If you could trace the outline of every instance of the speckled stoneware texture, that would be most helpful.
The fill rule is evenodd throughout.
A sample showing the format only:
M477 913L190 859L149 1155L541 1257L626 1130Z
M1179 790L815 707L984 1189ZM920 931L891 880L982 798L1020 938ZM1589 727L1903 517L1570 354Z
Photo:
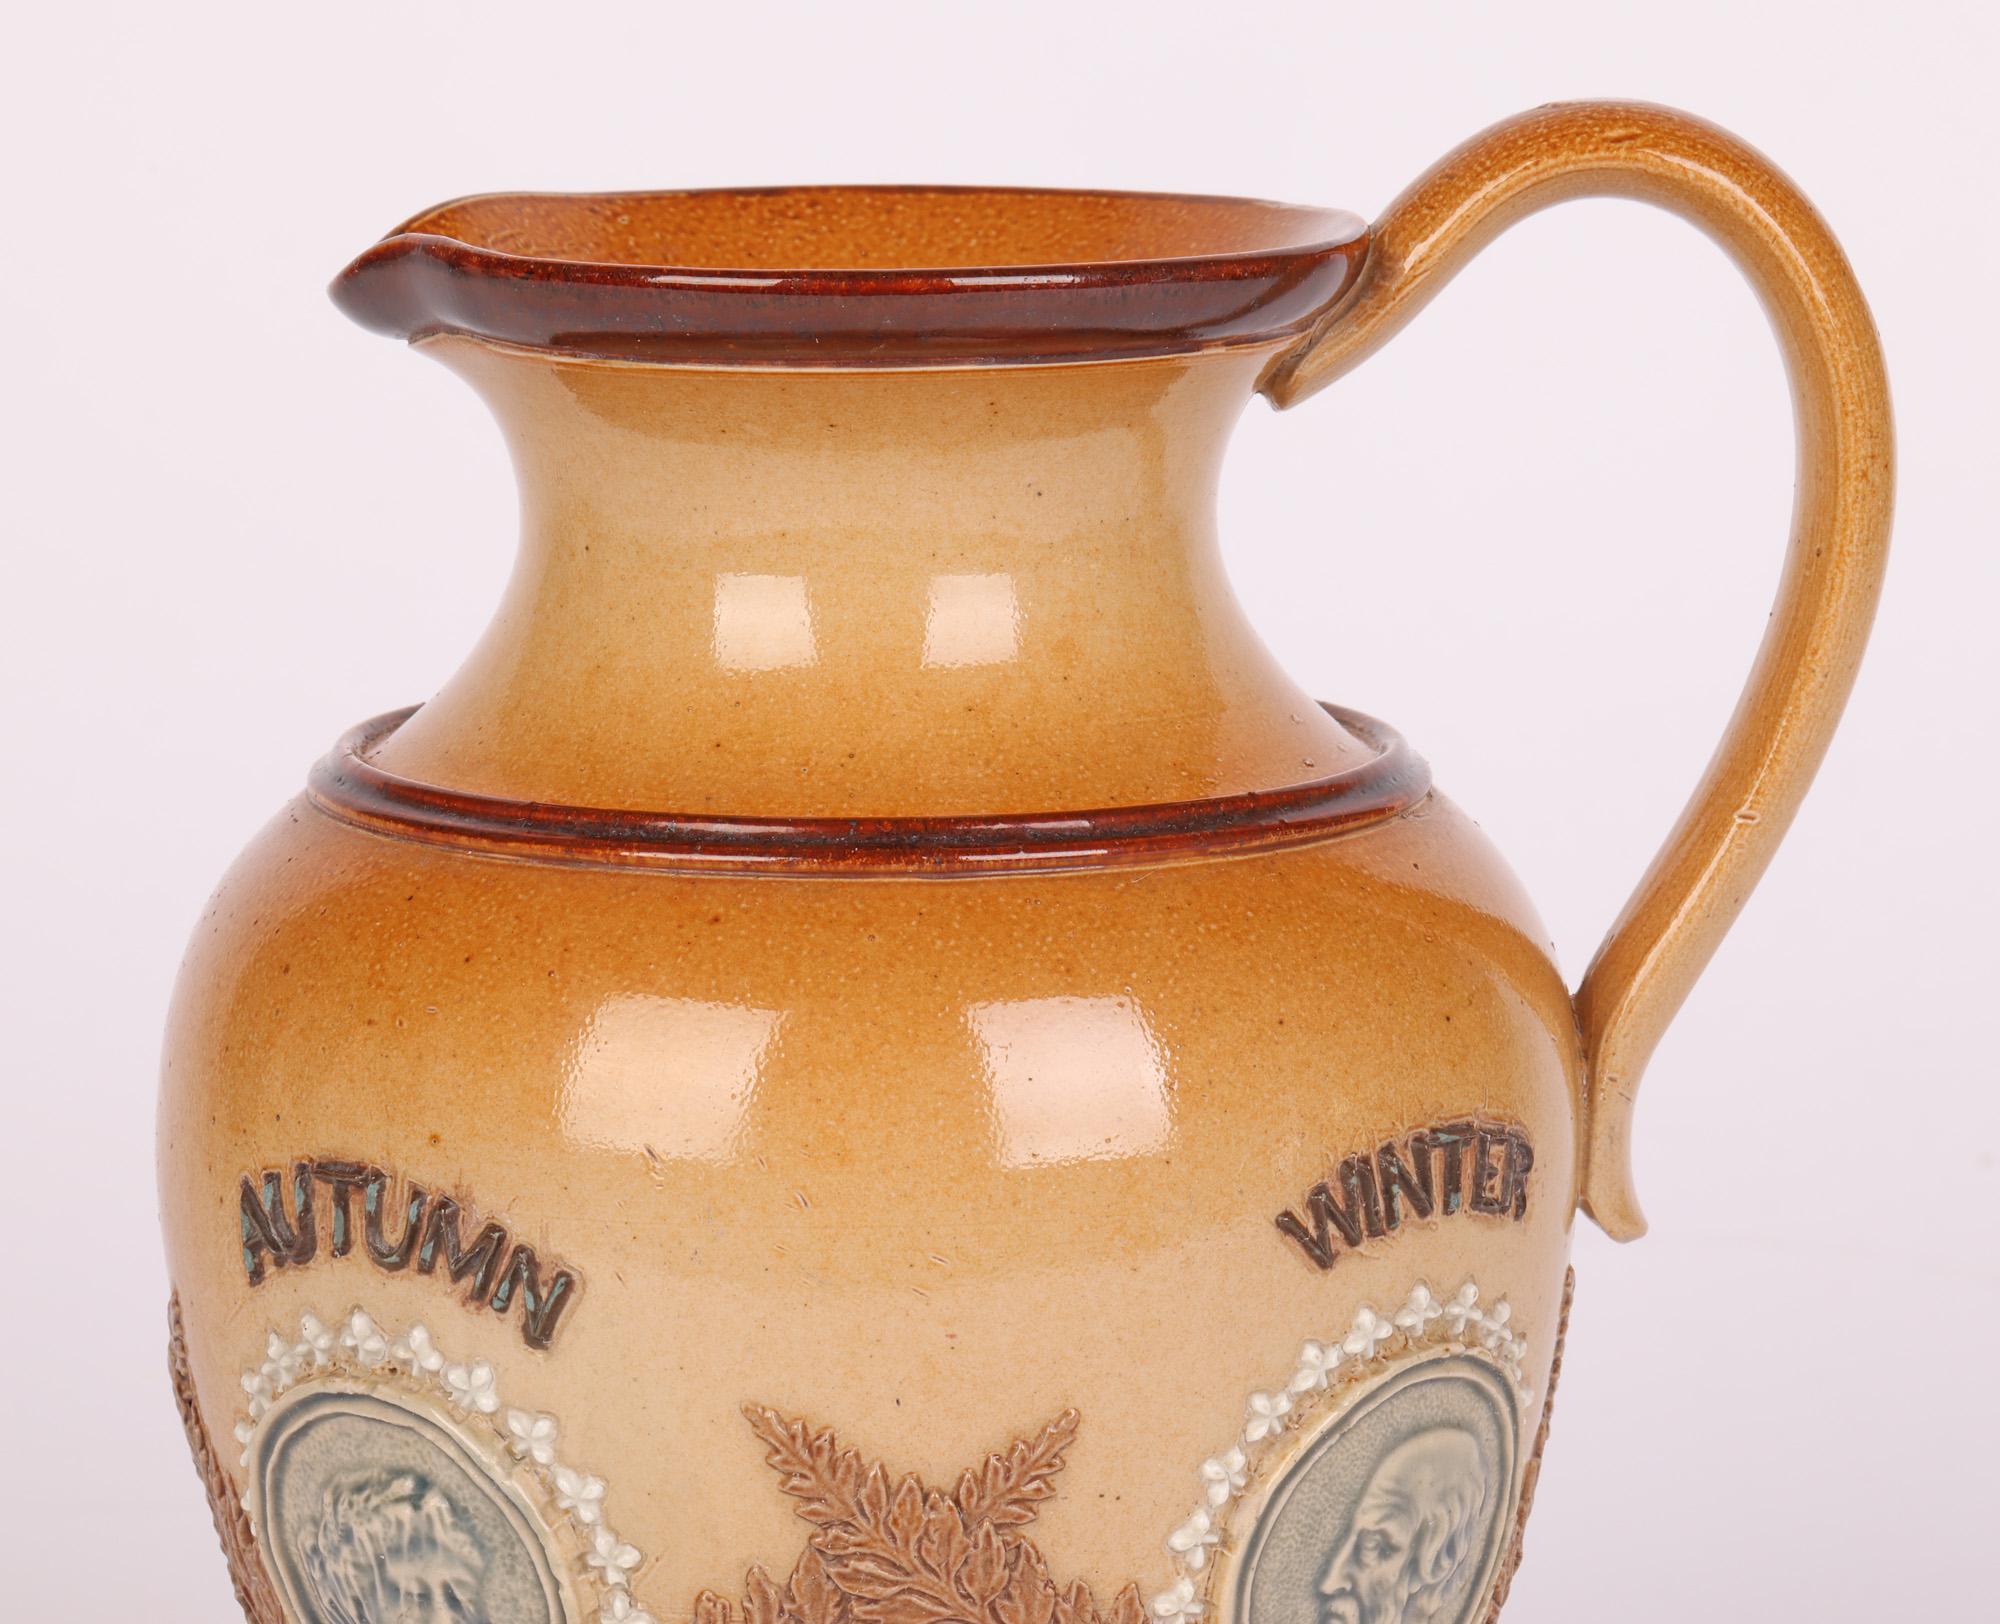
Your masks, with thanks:
M1805 793L1853 676L1881 575L1891 490L1887 396L1869 317L1828 229L1772 166L1719 130L1658 108L1588 104L1530 113L1452 153L1377 220L1233 199L923 188L473 198L425 212L342 273L342 308L456 371L489 402L514 452L524 505L520 563L490 630L439 694L348 734L229 872L194 934L169 1028L159 1125L176 1392L246 1615L260 1624L664 1624L1482 1624L1505 1600L1548 1434L1577 1212L1637 1235L1626 1143L1637 1076ZM1648 197L1717 235L1769 305L1796 389L1803 453L1795 531L1769 637L1710 771L1574 997L1521 888L1394 728L1301 693L1243 622L1220 569L1213 498L1228 431L1254 394L1292 404L1376 348L1498 229L1545 203L1596 191Z

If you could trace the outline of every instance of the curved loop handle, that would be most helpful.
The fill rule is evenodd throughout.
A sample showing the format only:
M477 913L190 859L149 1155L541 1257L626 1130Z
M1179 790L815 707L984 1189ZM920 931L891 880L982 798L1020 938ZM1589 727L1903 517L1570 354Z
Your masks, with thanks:
M1675 827L1592 961L1574 1000L1587 1069L1582 1204L1609 1235L1631 1240L1646 1228L1631 1182L1630 1135L1635 1088L1652 1051L1773 855L1818 767L1852 685L1879 594L1891 519L1893 468L1890 404L1880 349L1867 307L1840 246L1806 198L1760 154L1712 124L1644 103L1554 104L1493 127L1446 156L1398 199L1374 228L1372 249L1354 288L1267 372L1262 389L1281 408L1309 396L1383 345L1482 247L1514 222L1552 203L1580 196L1622 196L1656 203L1692 221L1720 243L1754 286L1776 327L1794 392L1799 462L1791 542L1775 607L1748 681L1715 755Z

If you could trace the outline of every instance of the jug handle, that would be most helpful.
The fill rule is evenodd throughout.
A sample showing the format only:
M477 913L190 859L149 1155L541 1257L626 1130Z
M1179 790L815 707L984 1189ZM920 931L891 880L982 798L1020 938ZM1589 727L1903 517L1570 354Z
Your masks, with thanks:
M1632 1184L1630 1141L1635 1090L1651 1053L1772 857L1813 777L1850 691L1878 599L1890 528L1893 476L1892 423L1887 383L1873 321L1844 254L1818 212L1785 176L1750 146L1701 119L1649 104L1588 102L1548 105L1492 127L1450 153L1408 188L1373 227L1371 246L1357 281L1267 372L1259 387L1281 408L1306 398L1383 346L1472 256L1511 224L1550 204L1581 196L1621 196L1658 204L1699 226L1722 246L1759 294L1779 338L1794 397L1799 462L1790 542L1774 610L1735 712L1691 799L1589 966L1573 1002L1586 1066L1580 1190L1583 1207L1612 1238L1635 1239L1646 1227Z

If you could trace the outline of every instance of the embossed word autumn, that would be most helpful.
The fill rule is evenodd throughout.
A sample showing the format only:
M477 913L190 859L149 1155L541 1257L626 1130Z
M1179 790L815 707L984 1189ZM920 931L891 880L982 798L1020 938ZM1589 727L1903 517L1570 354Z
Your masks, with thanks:
M534 1248L511 1239L507 1228L494 1220L479 1225L456 1199L407 1181L400 1200L391 1201L398 1182L384 1169L353 1161L318 1158L241 1179L239 1197L244 1267L252 1287L266 1278L267 1266L294 1267L310 1263L319 1251L324 1210L328 1256L342 1258L354 1251L358 1237L368 1257L383 1270L433 1274L441 1263L451 1283L468 1282L466 1301L504 1315L520 1300L523 1338L531 1348L547 1349L567 1306L581 1288L575 1271L555 1262L545 1277ZM391 1213L401 1213L397 1233L391 1238Z
M1322 1271L1333 1268L1343 1248L1355 1249L1400 1229L1407 1216L1421 1220L1467 1212L1517 1222L1525 1217L1534 1153L1525 1129L1514 1125L1467 1120L1433 1126L1345 1158L1331 1177L1313 1186L1306 1196L1304 1218L1289 1209L1276 1216L1275 1224Z

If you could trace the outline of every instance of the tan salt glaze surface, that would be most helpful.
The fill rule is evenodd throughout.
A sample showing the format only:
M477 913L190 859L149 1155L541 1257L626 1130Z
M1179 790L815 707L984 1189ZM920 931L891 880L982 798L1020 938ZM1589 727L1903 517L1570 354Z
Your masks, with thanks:
M1641 1230L1625 1150L1638 1072L1790 822L1850 686L1881 578L1891 492L1887 396L1869 316L1827 227L1767 162L1712 126L1656 108L1589 104L1529 113L1449 155L1364 233L1337 215L1225 200L910 190L469 200L433 211L356 262L337 296L369 324L415 337L492 404L521 475L521 562L488 634L439 695L336 756L237 862L196 930L170 1022L159 1120L180 1394L249 1618L441 1616L764 1624L1164 1624L1485 1620L1504 1598L1541 1453L1578 1203L1622 1238ZM1572 1000L1529 902L1471 822L1370 724L1320 708L1277 669L1237 610L1217 560L1213 491L1228 430L1256 390L1289 406L1371 352L1497 230L1548 201L1607 191L1664 203L1718 237L1770 308L1799 404L1800 500L1780 600L1743 702L1701 787ZM1454 1530L1420 1565L1391 1549L1394 1502L1425 1503ZM1064 824L1069 856L1049 873L1004 848L1017 824ZM784 874L701 871L716 841L787 854ZM1002 828L977 852L952 829Z

